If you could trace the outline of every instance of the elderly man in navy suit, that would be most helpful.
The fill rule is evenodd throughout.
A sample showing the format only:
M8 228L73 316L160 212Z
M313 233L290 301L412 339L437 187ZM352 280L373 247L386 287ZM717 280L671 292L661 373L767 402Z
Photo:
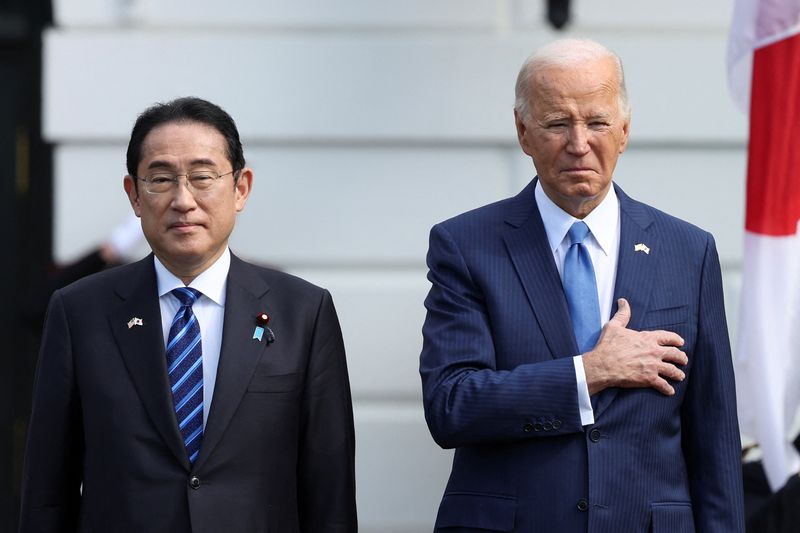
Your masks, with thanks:
M356 527L353 415L342 336L330 293L296 277L243 262L229 251L228 239L252 189L253 170L246 166L236 124L223 109L199 98L183 98L148 108L136 121L129 141L124 189L154 253L141 261L91 276L56 292L51 299L43 338L26 453L20 533L355 533ZM269 231L264 231L264 247L269 245Z
M542 48L523 64L516 86L515 121L520 146L533 160L537 175L518 195L438 223L431 231L428 265L432 286L427 299L421 369L426 420L437 444L456 449L451 474L437 516L435 532L654 533L734 533L744 531L740 448L731 357L724 311L719 260L712 235L629 197L611 181L615 166L629 139L630 113L620 58L593 41L562 40Z

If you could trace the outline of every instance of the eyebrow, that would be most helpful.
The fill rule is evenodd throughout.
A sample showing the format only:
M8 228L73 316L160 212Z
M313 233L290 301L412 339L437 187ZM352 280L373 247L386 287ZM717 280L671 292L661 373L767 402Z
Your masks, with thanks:
M147 167L148 170L153 169L165 168L170 169L174 169L175 165L171 162L163 160L157 160L157 159L150 162ZM190 164L191 167L202 166L210 166L215 167L217 166L216 162L210 159L204 158L199 158L191 161Z

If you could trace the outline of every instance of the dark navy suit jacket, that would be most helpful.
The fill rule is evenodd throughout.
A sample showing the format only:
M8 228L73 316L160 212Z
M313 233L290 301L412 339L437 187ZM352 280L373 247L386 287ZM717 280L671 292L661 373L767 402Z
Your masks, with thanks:
M295 277L246 263L232 255L227 284L221 350L214 394L199 456L194 464L190 464L177 423L169 386L156 278L152 255L142 261L90 276L54 293L50 304L38 369L24 473L20 533L355 533L356 529L353 416L345 355L338 319L329 292ZM275 342L253 340L257 314L268 313ZM141 319L141 326L127 326L133 316Z
M672 330L683 337L689 361L684 382L674 383L676 394L670 398L650 388L608 389L599 394L594 412L595 425L581 426L573 358L578 353L562 285L534 197L535 180L517 196L477 209L434 226L431 233L428 263L432 287L427 298L421 369L426 420L436 442L446 448L456 448L452 470L436 521L436 532L635 533L744 532L740 447L731 356L724 310L719 259L711 234L627 197L617 186L621 215L621 232L615 298L626 297L632 308L631 330ZM650 250L636 251L635 245L642 243Z

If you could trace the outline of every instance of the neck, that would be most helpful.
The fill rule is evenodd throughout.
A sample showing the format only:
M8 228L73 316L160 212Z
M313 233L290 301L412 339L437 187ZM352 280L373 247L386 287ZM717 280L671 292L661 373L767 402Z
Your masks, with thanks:
M542 188L545 193L552 202L565 212L577 219L582 220L592 212L606 197L611 186L609 183L609 186L598 194L590 197L574 196L564 196L553 193L543 186Z
M162 256L157 253L155 254L166 269L181 280L187 286L195 279L215 263L227 249L227 245L225 245L211 257L201 259L194 261L187 261L175 260L175 258L167 258Z

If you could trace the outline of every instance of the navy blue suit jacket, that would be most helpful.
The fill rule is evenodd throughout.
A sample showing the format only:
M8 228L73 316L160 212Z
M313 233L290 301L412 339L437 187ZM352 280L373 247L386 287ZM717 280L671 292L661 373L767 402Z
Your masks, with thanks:
M670 329L683 337L689 361L684 382L672 383L677 393L670 398L650 388L606 389L596 401L594 426L581 426L573 358L578 353L563 289L534 196L535 180L515 197L486 206L436 225L431 232L428 260L431 289L425 303L427 309L421 365L426 420L436 442L446 448L456 448L452 471L437 517L436 532L541 532L546 533L703 532L734 533L744 531L740 447L731 356L724 310L719 259L711 234L629 198L617 187L621 214L621 233L615 295L629 300L633 314L628 327L635 330ZM646 244L650 253L634 250L638 243Z

